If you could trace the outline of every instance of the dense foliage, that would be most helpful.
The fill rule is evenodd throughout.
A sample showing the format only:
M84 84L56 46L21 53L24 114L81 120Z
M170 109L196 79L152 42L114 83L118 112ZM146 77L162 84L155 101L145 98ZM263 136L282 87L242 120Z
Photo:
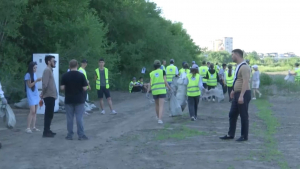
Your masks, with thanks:
M125 89L127 86L132 76L141 76L141 68L145 66L148 74L152 68L152 64L155 59L174 59L179 67L182 61L187 61L196 60L200 52L199 48L183 28L181 23L174 23L161 17L161 11L154 3L143 0L33 0L12 0L6 1L2 0L0 4L0 65L1 69L0 74L2 85L7 87L5 89L7 95L18 99L24 96L23 78L27 68L28 63L32 60L32 53L59 53L60 57L60 73L64 73L68 67L68 61L73 58L80 60L84 58L88 60L89 64L87 68L87 72L91 82L94 74L94 70L98 65L98 60L103 57L106 61L106 66L110 69L112 86L116 89Z

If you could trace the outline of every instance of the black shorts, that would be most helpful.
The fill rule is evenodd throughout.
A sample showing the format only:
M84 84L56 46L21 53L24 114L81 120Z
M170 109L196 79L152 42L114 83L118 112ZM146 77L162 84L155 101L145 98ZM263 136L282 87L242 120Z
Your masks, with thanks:
M109 99L110 97L110 93L109 89L106 89L106 87L102 87L101 85L100 90L97 90L98 98L102 99L103 97L104 94L107 100L108 97Z
M162 98L166 98L166 94L161 94L159 95L153 95L153 99L156 100Z

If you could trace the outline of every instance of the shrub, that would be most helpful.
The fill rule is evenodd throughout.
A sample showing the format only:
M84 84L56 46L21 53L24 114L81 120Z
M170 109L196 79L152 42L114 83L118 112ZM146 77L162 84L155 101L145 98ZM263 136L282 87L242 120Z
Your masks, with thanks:
M260 77L260 81L261 85L268 86L272 84L273 80L270 76L270 75L263 73L261 73Z

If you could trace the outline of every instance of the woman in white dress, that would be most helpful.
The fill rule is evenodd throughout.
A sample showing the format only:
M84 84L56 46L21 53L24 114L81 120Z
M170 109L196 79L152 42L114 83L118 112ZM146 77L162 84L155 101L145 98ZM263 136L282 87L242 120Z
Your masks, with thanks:
M259 90L260 80L260 72L258 71L258 67L259 66L255 65L253 66L252 67L254 71L252 78L252 83L253 95L253 97L254 95L253 100L256 100L256 93L260 94L259 95L260 98L262 95Z

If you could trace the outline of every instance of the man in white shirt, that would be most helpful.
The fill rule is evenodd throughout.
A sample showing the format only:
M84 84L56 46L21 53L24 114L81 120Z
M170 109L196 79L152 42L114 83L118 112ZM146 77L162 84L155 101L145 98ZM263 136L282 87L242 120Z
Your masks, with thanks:
M1 82L0 85L0 96L2 103L2 105L6 105L7 103L7 101L4 95L4 93L2 89ZM0 141L0 150L2 146L1 142Z

